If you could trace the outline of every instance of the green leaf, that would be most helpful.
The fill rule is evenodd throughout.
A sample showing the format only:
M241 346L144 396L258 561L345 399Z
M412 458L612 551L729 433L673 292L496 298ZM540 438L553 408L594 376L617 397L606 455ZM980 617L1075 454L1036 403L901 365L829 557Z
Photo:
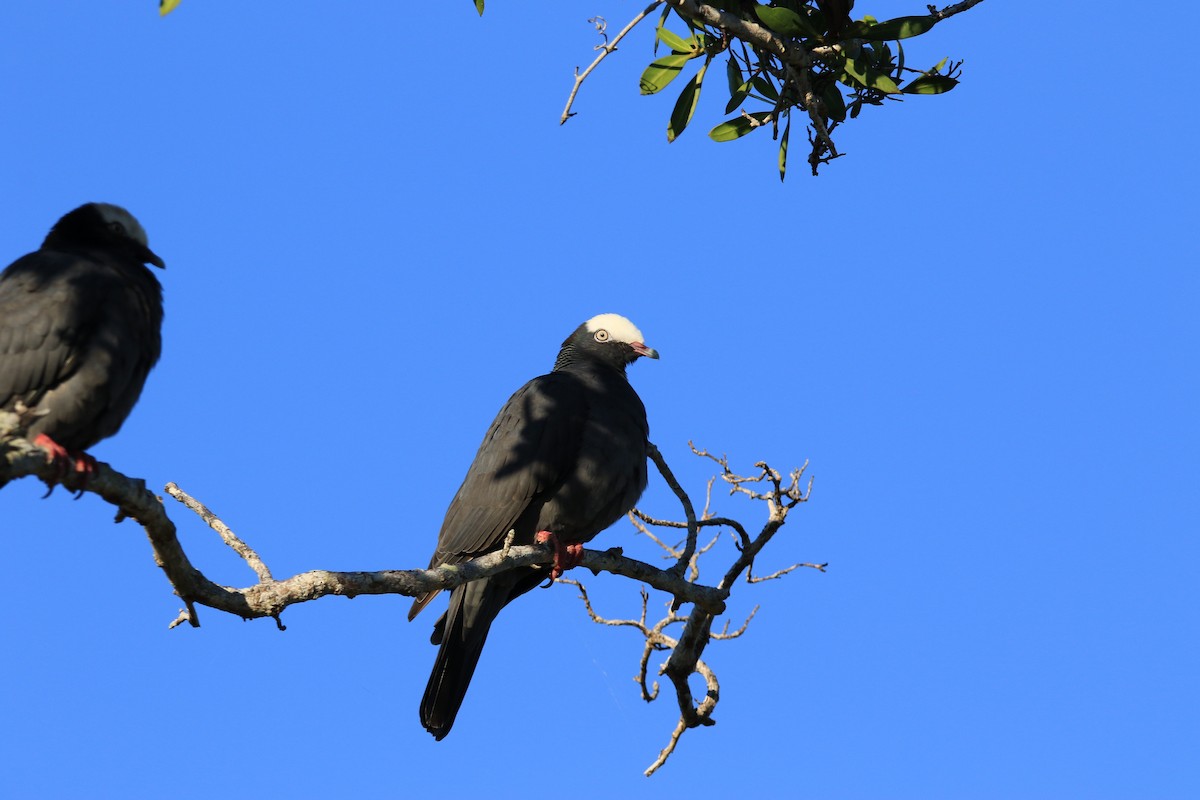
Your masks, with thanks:
M160 0L160 16L165 16L170 13L180 4L181 0ZM482 6L483 0L476 0L478 5Z
M739 116L715 126L709 133L710 138L717 142L723 142L735 140L747 134L758 127L765 127L761 124L771 117L771 112L753 112L748 115L757 123L753 124L746 116Z
M726 106L725 113L730 113L741 105L749 94L751 90L752 80L747 80L733 91L730 99Z
M838 122L844 122L846 118L846 108L844 99L839 88L839 84L830 80L820 91L820 97L824 101L825 113L831 118Z
M896 40L914 37L927 32L935 25L938 20L928 16L906 16L888 20L879 24L865 26L857 33L858 37L873 41Z
M779 170L781 182L785 180L788 144L790 131L790 115L782 137L779 152Z
M778 100L778 93L773 84L769 79L760 74L756 76L752 79L753 86L768 100L774 102Z
M657 37L673 51L676 53L682 53L691 54L696 48L697 44L694 38L690 38L687 42L676 34L665 28L659 28L657 31Z
M677 76L685 63L690 60L691 56L684 54L672 54L657 59L650 64L643 73L640 80L640 92L644 95L655 94L666 86Z
M701 86L709 61L705 61L697 73L685 86L681 92L672 111L667 131L668 142L674 141L684 130L692 118L700 96Z
M949 91L957 85L958 80L942 75L922 75L907 84L901 91L910 94L941 94Z
M890 94L899 93L899 89L891 77L880 72L870 65L867 59L861 55L853 60L842 55L841 65L845 73L851 77L855 82L864 87L878 90Z
M782 35L815 38L819 36L818 32L809 24L808 20L794 11L784 8L755 5L755 12L761 22L773 31Z
M731 55L726 64L727 77L730 94L733 95L739 90L743 83L743 78L741 70L735 59Z
M658 32L662 30L672 10L671 6L665 5L657 23L655 28L656 36L653 47L653 52L656 56L659 43Z
M479 15L482 16L484 11L485 0L474 0L474 4L476 8Z

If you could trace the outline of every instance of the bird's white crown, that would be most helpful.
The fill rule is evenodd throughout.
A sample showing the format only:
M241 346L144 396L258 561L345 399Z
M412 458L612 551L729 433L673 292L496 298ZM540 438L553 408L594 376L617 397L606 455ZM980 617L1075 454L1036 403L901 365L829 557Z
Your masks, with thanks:
M595 316L586 322L586 329L590 334L602 329L607 331L611 340L629 343L644 343L643 333L629 320L618 314L606 313Z

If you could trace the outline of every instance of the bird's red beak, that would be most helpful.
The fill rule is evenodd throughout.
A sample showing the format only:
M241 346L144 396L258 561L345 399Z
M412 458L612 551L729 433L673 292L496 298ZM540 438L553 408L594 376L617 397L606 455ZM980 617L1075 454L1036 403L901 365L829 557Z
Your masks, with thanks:
M634 352L641 356L654 359L659 359L659 354L657 350L650 348L639 342L632 342L630 345Z

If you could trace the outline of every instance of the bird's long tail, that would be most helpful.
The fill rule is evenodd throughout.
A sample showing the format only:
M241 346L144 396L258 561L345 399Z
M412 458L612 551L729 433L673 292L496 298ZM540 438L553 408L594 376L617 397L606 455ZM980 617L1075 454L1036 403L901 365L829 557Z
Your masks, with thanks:
M486 578L461 585L453 590L446 613L436 624L432 641L440 646L420 707L421 724L439 741L449 733L464 698L479 659L491 625L505 603L490 579Z

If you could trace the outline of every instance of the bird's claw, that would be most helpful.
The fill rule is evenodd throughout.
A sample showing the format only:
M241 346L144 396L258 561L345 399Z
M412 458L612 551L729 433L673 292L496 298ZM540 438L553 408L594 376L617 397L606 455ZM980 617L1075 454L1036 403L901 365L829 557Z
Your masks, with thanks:
M59 465L63 474L65 474L66 468L66 463L70 458L69 452L50 437L43 433L39 433L33 440L33 444L46 451L48 463L55 463Z
M33 444L47 452L47 462L56 466L57 480L49 484L47 493L43 497L48 497L52 492L55 486L72 470L80 476L81 488L75 493L76 499L81 496L89 481L96 471L96 462L94 458L85 452L73 453L42 432L34 438Z
M556 534L549 531L539 531L534 538L535 542L539 544L550 544L554 549L554 558L547 587L560 577L566 570L574 568L581 562L583 553L583 545L578 543L568 545L564 545Z

